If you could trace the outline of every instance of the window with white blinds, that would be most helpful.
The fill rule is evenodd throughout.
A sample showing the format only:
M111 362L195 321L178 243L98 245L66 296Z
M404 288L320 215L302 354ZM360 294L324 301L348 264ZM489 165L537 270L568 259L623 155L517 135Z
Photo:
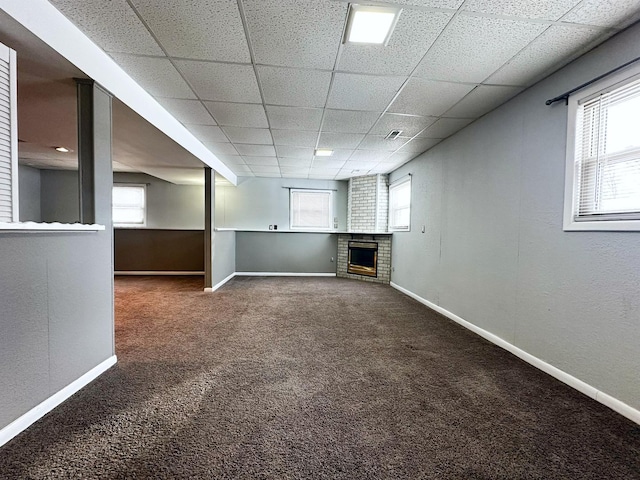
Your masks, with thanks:
M146 225L146 185L132 184L115 184L113 188L112 203L113 223L115 227L141 227Z
M602 84L598 86L599 91L585 93L580 97L569 102L574 121L570 123L570 130L573 123L573 151L569 150L567 172L567 197L571 194L571 210L565 205L565 230L631 230L640 229L640 77L634 79L618 82L603 89Z
M391 184L389 188L389 229L393 231L410 231L410 225L411 190L411 176L404 180Z
M18 222L18 177L17 154L17 131L16 108L17 91L16 58L15 52L4 45L0 44L0 222Z
M329 190L312 190L290 189L290 229L318 230L328 230L332 229L333 223L333 191Z

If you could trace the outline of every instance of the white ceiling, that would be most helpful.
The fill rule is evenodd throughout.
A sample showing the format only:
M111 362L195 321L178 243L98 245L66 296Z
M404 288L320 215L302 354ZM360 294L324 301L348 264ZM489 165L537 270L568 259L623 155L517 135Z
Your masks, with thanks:
M640 6L637 0L401 0L377 3L402 5L403 11L388 46L341 44L349 3L341 0L49 0L184 125L237 175L246 176L340 179L371 173L387 173L428 149L639 18ZM159 171L175 162L158 147L153 151ZM328 158L314 158L314 147L334 148L335 154ZM387 141L383 136L395 129L404 131L397 140Z

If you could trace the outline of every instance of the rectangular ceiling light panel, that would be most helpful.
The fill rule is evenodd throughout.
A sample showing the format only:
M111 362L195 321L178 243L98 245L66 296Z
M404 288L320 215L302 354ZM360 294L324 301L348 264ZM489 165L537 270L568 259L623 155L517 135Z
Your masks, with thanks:
M345 33L345 43L387 44L400 15L402 9L392 7L370 6L365 5L351 4L349 11L349 16Z

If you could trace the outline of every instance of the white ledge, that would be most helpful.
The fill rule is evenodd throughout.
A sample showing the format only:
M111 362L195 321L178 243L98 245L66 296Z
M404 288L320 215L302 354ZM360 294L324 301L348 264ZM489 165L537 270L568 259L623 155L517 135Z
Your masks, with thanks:
M48 223L26 222L20 222L12 223L0 222L0 232L74 232L95 232L105 230L105 226L96 224L84 224L76 223L72 224L62 223Z
M218 232L232 231L241 232L250 232L273 233L309 233L332 234L343 234L366 235L392 235L393 232L352 232L340 230L300 230L280 229L276 230L260 229L232 228L221 227L213 229Z

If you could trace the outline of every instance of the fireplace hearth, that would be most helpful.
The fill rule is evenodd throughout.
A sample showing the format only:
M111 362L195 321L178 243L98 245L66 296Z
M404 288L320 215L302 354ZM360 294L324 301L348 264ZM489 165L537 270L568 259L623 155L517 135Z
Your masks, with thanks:
M366 242L350 241L348 244L348 254L347 273L363 275L373 277L377 277L377 268L378 246L378 242Z
M391 273L391 246L392 234L387 232L373 233L354 233L338 234L338 250L336 274L339 277L355 279L362 281L389 284Z

